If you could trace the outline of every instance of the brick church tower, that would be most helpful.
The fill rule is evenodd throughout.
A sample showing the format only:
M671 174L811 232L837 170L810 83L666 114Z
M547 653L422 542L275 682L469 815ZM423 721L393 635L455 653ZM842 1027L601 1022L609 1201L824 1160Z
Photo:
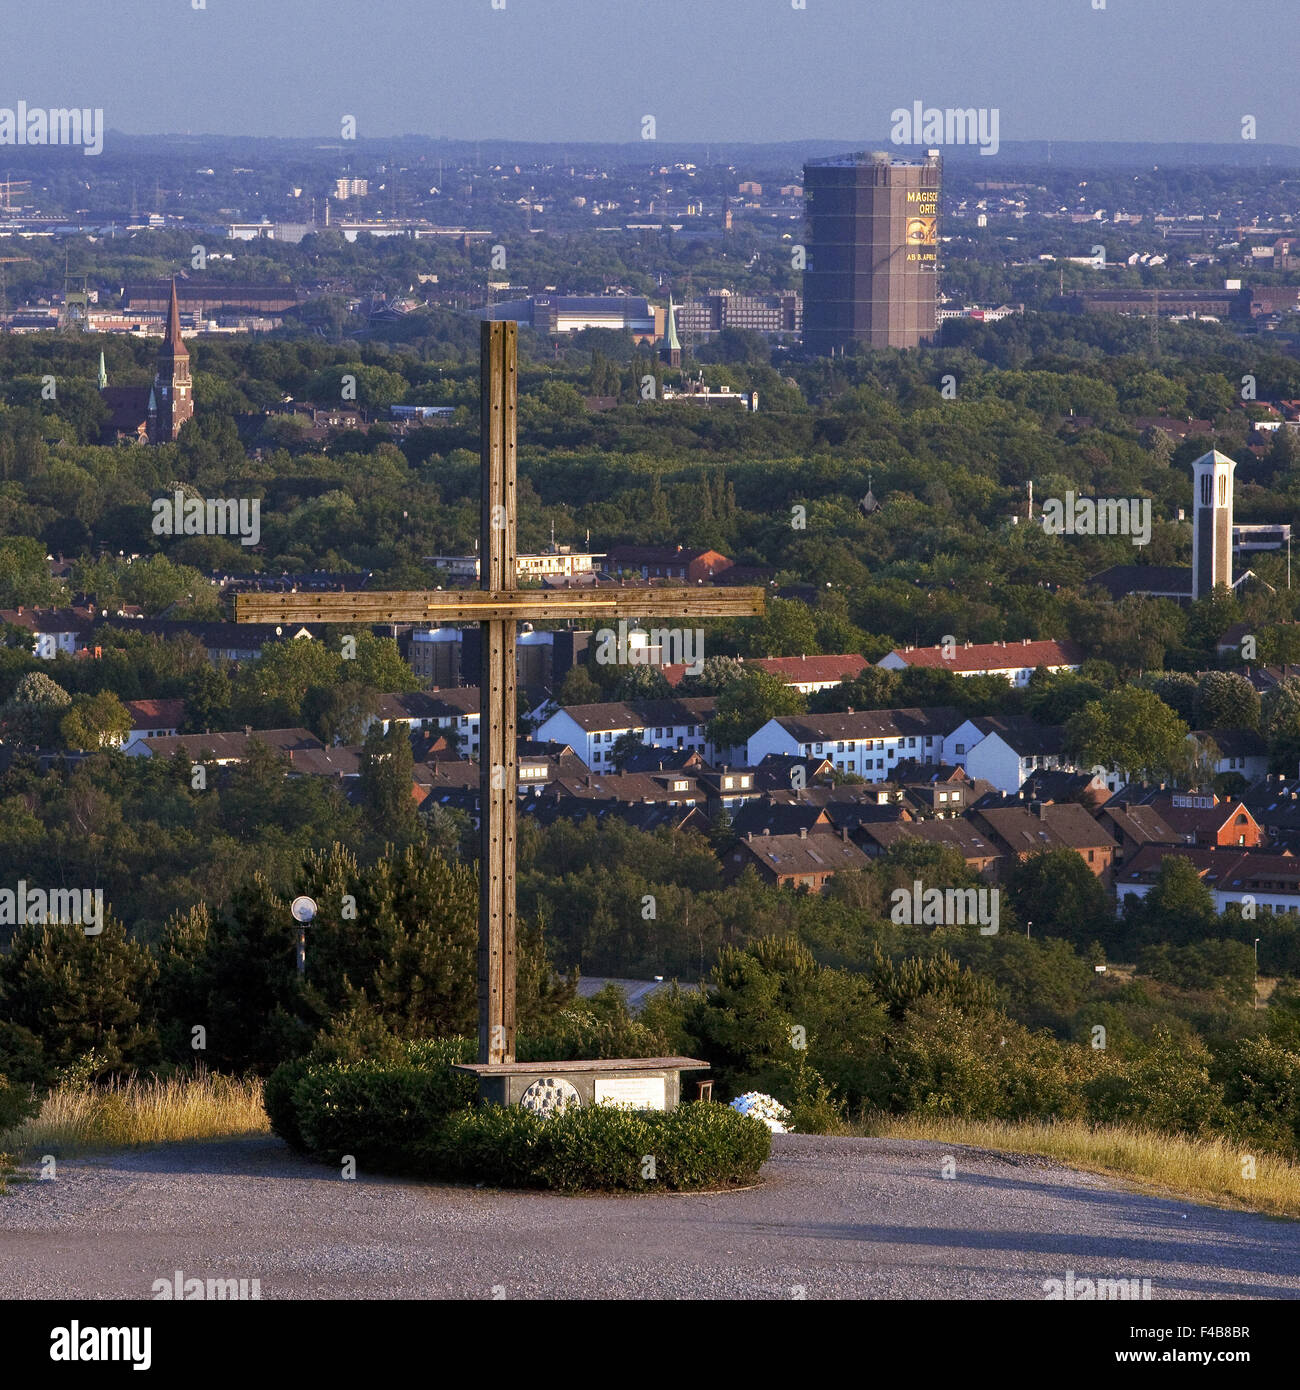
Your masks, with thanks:
M152 443L175 441L184 423L193 415L194 407L189 353L182 340L176 284L173 277L166 331L158 357L149 421L149 435Z

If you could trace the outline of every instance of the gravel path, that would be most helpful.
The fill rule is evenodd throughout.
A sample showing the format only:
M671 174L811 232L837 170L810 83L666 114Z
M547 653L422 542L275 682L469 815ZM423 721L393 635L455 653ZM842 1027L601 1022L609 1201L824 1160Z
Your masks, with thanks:
M340 1179L334 1170L298 1159L273 1137L179 1144L60 1162L56 1181L14 1183L0 1201L0 1298L151 1297L153 1281L183 1270L186 1277L260 1279L261 1298L1044 1298L1043 1280L1075 1278L1150 1278L1153 1298L1300 1298L1300 1224L1131 1193L1107 1180L1047 1162L925 1142L777 1136L762 1187L723 1195L577 1198L429 1186L385 1178ZM945 1153L956 1156L956 1178L939 1176Z

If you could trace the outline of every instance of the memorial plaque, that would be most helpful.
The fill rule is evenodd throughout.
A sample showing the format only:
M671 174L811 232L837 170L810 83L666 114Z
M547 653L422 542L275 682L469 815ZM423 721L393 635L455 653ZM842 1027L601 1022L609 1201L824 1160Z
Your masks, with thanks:
M527 1088L520 1099L521 1108L545 1118L563 1113L570 1107L579 1107L581 1102L578 1092L569 1082L560 1077L549 1076L539 1079Z
M661 1076L619 1077L596 1078L594 1082L594 1098L597 1104L604 1103L626 1105L639 1109L665 1110L666 1106L665 1078Z

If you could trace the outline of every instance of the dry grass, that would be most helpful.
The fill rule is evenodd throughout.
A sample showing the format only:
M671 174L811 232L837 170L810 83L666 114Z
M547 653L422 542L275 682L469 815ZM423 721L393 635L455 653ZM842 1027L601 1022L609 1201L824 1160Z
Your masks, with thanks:
M872 1115L855 1132L876 1137L939 1141L1009 1152L1042 1155L1072 1167L1123 1179L1136 1186L1201 1202L1282 1217L1300 1218L1300 1164L1221 1139L1180 1137L1154 1131L1116 1126L1092 1127L1082 1122L1037 1123L983 1122L938 1117ZM1246 1155L1254 1157L1255 1178L1242 1177Z
M61 1087L50 1092L38 1115L0 1136L0 1150L21 1156L36 1152L64 1156L81 1151L175 1141L204 1139L267 1131L270 1125L262 1105L261 1082L201 1073L194 1076L157 1080L130 1079L100 1087Z

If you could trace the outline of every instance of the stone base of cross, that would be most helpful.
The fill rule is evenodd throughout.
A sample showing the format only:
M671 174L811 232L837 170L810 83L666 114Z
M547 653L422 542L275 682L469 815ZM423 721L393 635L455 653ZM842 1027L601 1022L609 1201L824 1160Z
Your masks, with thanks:
M236 622L292 624L479 623L483 630L480 682L480 900L478 978L478 1070L502 1066L520 1068L515 1061L515 892L517 765L515 644L518 622L672 617L741 617L762 615L766 598L761 588L702 590L683 587L543 591L518 589L516 557L516 471L517 323L484 322L481 339L481 441L482 463L480 583L479 590L302 594L244 593L235 597ZM673 1064L706 1065L676 1058L644 1059L653 1071L670 1071ZM522 1070L559 1070L574 1064L540 1063Z

